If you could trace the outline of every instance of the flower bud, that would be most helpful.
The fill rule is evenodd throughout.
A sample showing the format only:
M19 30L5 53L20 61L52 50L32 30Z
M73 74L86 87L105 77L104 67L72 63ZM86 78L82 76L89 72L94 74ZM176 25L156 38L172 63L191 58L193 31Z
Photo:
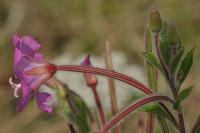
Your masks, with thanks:
M162 28L162 21L160 17L160 15L157 9L156 8L152 8L149 13L149 26L152 32L160 32Z
M174 24L170 24L167 26L167 30L168 40L170 45L176 45L180 44L180 38L175 25Z
M87 84L87 86L91 87L92 88L96 88L97 82L98 82L96 76L93 74L88 73L84 73L84 77ZM90 61L90 55L86 56L82 63L81 64L81 65L86 66L91 66L92 65Z
M173 24L169 24L167 27L167 33L169 45L171 52L171 54L175 57L179 51L181 47L181 41L175 25Z

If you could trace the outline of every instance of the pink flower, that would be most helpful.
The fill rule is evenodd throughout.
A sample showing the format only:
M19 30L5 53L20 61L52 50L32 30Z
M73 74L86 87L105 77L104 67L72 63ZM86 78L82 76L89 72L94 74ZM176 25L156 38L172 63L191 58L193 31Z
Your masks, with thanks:
M14 95L15 97L19 97L18 95L18 91L21 90L22 94L22 96L19 101L17 105L17 111L21 111L24 109L33 94L35 96L36 102L41 111L46 112L52 112L52 107L48 105L48 102L52 99L51 95L45 92L39 92L39 87L54 75L56 69L55 65L45 62L43 57L42 54L38 53L37 51L41 46L36 40L31 37L27 36L25 36L21 38L19 36L15 35L13 36L14 54L14 71L15 77L17 77L20 81L19 85L12 82L12 78L11 77L9 81L14 90Z

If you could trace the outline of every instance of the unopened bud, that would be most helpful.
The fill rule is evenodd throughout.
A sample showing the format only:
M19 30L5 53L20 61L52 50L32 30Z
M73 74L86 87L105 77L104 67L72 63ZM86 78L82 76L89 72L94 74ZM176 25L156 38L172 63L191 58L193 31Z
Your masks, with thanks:
M179 51L181 47L181 41L175 25L173 24L169 24L167 27L167 31L168 41L170 46L171 52L173 56L176 56Z
M152 32L160 32L162 28L162 21L160 17L160 15L157 9L156 8L152 8L149 13L149 26Z
M92 88L96 88L97 82L98 82L96 76L93 74L88 73L84 73L84 77L87 84L87 86L91 87ZM90 59L90 55L86 56L82 63L81 64L81 65L86 66L91 66L92 65Z
M170 45L180 45L180 38L178 33L177 30L176 26L174 24L170 24L167 26L167 30L168 40Z

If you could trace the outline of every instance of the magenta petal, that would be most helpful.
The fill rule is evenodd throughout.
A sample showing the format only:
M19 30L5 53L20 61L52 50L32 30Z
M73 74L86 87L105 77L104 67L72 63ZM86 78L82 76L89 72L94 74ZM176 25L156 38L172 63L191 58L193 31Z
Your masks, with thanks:
M52 107L49 105L47 104L52 100L52 96L49 94L45 92L36 92L35 94L36 102L38 106L42 112L46 112L51 113L52 111Z
M16 46L20 40L21 38L19 36L15 35L13 35L12 39L14 46Z
M16 76L18 76L17 73L17 64L21 61L22 55L21 51L17 48L15 48L14 53L14 72Z
M35 58L33 59L39 62L45 61L44 60L44 58L42 54L38 53L36 53L33 58Z
M22 97L18 103L17 106L17 111L20 112L24 109L31 97L31 88L30 88L26 85L24 81L21 82L22 88Z
M33 59L26 56L21 55L21 57L19 57L19 61L16 59L18 59L16 55L16 58L15 63L16 63L15 67L14 71L15 69L15 74L17 74L18 78L20 78L24 75L22 75L24 71L27 71L32 69L36 67L38 67L44 65L44 64L43 62L39 62L32 60ZM17 50L16 51L17 53ZM20 54L20 51L19 52ZM19 76L20 75L22 76Z
M22 39L22 44L25 45L26 45L32 49L32 50L37 51L41 46L35 39L29 36L24 36Z

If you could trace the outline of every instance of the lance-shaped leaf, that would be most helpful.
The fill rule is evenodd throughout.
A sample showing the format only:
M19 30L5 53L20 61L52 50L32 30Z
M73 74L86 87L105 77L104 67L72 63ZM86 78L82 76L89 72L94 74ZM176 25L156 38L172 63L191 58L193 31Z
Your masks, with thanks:
M177 81L178 79L180 86L183 81L184 81L188 74L193 63L193 56L194 48L190 50L184 58L182 62L181 61L181 65L178 72L177 79Z
M199 115L191 131L191 133L200 133L200 115Z
M123 110L111 119L100 131L101 132L106 132L116 124L123 119L129 114L137 109L142 106L149 103L159 101L167 101L173 103L173 100L166 96L156 95L150 95L135 102Z
M145 105L139 108L138 110L140 111L152 113L164 118L168 119L175 127L178 127L178 125L176 121L175 122L173 118L171 118L171 116L161 107L159 106L161 105L155 104L149 104Z
M77 94L71 93L70 95L66 96L66 98L70 107L71 110L69 114L68 115L68 116L70 120L71 121L76 124L76 125L79 129L78 131L81 133L85 133L90 131L88 120L87 108L86 105L81 98L76 95Z
M188 97L192 91L193 87L191 86L181 91L179 95L174 104L174 109L179 110L180 108L180 103Z

